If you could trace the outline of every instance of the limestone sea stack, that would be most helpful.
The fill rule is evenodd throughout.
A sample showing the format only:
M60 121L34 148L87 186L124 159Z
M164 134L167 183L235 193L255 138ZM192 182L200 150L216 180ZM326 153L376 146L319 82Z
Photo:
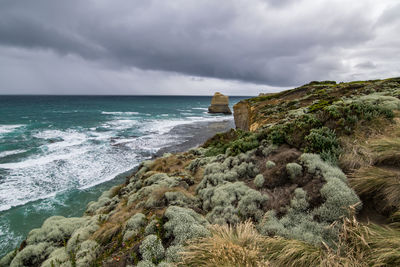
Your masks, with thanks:
M232 114L232 113L229 107L229 97L222 94L218 92L216 92L213 97L211 101L211 104L208 108L208 112L211 113L215 113Z

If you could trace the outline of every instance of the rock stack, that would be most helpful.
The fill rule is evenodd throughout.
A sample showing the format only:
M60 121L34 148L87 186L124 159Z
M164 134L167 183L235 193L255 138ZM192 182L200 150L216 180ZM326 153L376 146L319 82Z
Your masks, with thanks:
M222 94L218 92L216 92L213 97L211 101L211 104L208 108L208 112L211 113L215 113L232 114L232 113L229 107L229 97Z

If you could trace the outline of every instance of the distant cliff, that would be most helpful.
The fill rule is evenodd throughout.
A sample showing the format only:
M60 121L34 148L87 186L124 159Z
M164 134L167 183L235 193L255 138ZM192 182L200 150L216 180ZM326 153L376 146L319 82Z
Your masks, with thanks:
M98 200L89 204L83 217L77 218L51 217L38 229L31 231L24 242L0 261L1 266L266 266L400 266L400 77L391 79L344 83L329 81L313 82L294 89L243 100L234 106L234 115L237 128L214 136L201 146L183 153L170 154L141 164L136 173L126 179L125 183L105 191Z

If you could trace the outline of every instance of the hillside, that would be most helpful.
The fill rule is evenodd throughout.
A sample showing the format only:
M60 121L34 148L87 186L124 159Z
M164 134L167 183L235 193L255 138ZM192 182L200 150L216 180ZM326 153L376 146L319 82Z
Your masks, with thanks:
M98 201L89 203L83 218L52 217L46 220L42 227L31 231L21 246L0 260L0 266L269 266L400 266L400 77L391 79L344 83L329 81L313 82L291 90L264 95L239 102L234 108L235 120L238 129L216 135L200 147L183 153L171 154L141 164L135 174L126 178L126 183L104 192Z

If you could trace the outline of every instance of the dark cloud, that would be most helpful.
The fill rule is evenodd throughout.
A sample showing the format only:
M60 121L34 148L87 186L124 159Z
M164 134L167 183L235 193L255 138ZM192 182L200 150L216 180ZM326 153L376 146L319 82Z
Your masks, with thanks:
M370 61L367 61L365 62L360 63L354 66L357 68L366 69L375 69L377 67L375 63L374 65L374 63Z
M317 2L309 0L249 0L217 1L177 0L173 1L153 0L140 1L116 0L112 1L96 0L79 1L75 0L64 1L44 0L27 1L13 0L2 0L0 4L0 47L19 48L31 51L48 51L62 57L74 56L82 59L81 64L94 64L99 69L105 69L109 72L120 71L125 72L131 69L139 69L145 71L157 71L166 75L187 75L189 80L198 82L200 77L208 79L235 80L247 83L263 84L273 86L291 86L317 79L335 79L335 75L345 79L345 71L351 70L351 65L358 69L368 69L365 64L372 61L364 55L360 58L354 58L355 64L346 64L354 50L365 48L366 44L379 38L380 24L389 24L396 21L395 11L388 11L388 5L370 1L350 3L344 0L324 1ZM377 6L385 12L380 17L376 15ZM62 60L56 60L62 69L62 65Z

